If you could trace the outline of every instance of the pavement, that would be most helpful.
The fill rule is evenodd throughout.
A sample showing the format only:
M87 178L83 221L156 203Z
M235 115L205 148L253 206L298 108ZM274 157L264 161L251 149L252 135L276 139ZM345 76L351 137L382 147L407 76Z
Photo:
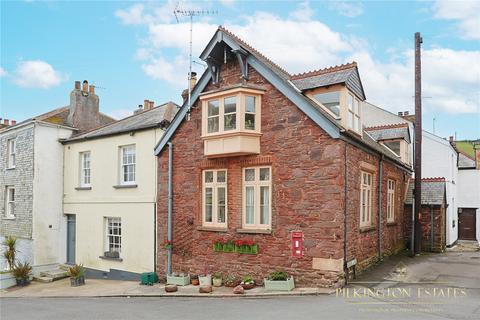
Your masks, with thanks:
M86 279L86 285L77 287L70 287L70 279L64 279L48 283L33 282L29 285L25 287L14 287L0 291L0 296L3 298L50 297L48 298L61 297L63 298L68 297L238 297L238 294L233 294L233 288L221 287L213 287L212 293L207 294L203 293L199 293L199 286L178 286L178 291L173 293L167 293L164 289L165 285L158 283L151 286L141 285L135 281L123 281L96 279ZM322 288L297 288L288 292L269 292L260 286L246 291L242 296L249 297L294 296L310 295L329 294L334 293L334 289Z
M182 287L175 299L167 299L175 295L165 293L162 286L158 284L152 287L140 286L135 282L96 280L87 280L87 286L71 288L67 281L44 284L35 283L25 288L11 290L1 293L0 306L0 318L9 320L22 319L47 319L51 320L70 319L196 319L200 318L217 319L361 319L386 319L390 320L417 319L425 320L456 319L472 320L480 318L480 251L466 251L459 248L441 254L423 254L410 259L405 253L384 260L382 264L360 275L345 288L330 294L303 293L304 296L279 295L260 295L252 291L246 294L244 298L231 298L231 288L217 288L213 294L196 294L197 287Z

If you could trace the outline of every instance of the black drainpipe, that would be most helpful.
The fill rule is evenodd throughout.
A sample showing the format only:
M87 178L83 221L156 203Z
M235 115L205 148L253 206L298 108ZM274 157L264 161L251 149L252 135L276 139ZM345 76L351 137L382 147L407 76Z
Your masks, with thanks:
M347 144L348 143L344 142L345 146L344 157L344 271L345 275L347 275L345 278L345 285L349 284L348 283L348 279L347 258L347 218L348 212L347 208L348 200L348 190L347 185L348 179L347 172L348 174L347 167Z
M431 240L431 249L430 249L433 253L434 241L434 214L433 205L431 205L430 208L430 218L431 236L430 234Z
M378 227L378 239L377 243L378 259L380 261L382 260L381 249L381 231L382 203L382 190L383 168L383 154L379 159L379 166L378 193L378 211L377 221Z

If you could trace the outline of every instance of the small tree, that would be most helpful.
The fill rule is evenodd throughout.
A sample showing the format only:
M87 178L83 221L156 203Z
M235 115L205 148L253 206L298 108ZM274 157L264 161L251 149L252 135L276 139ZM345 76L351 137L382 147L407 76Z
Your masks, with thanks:
M17 253L16 246L16 238L12 236L7 236L9 237L6 237L3 243L3 244L6 248L5 253L4 251L4 256L7 261L9 268L9 270L13 270L15 266L16 254Z

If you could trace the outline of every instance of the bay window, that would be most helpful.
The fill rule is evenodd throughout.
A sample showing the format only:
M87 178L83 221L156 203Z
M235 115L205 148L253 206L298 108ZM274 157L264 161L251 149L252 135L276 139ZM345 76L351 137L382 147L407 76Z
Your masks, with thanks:
M227 221L227 171L223 169L221 170L204 170L202 179L203 183L203 220L203 226L220 227L226 227Z
M260 229L271 229L271 167L255 167L253 168L244 168L243 173L243 228Z
M239 87L237 88L211 93L205 93L200 96L202 103L202 138L204 141L204 147L205 155L209 157L217 157L221 156L257 154L260 152L261 118L261 95L265 92L262 90L249 88Z

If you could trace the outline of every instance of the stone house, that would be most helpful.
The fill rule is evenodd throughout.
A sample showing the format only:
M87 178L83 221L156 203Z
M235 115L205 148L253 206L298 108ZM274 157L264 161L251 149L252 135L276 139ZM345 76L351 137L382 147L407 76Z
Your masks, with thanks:
M155 145L178 110L178 106L171 102L155 107L153 101L145 100L143 108L136 111L134 115L87 132L64 140L64 188L63 211L73 226L73 233L68 233L69 242L67 262L83 264L87 269L87 276L97 278L140 280L139 274L143 272L151 272L155 270L156 235L156 158L152 151Z
M99 98L94 92L94 86L89 86L85 80L81 89L79 80L70 95L70 104L21 122L4 122L5 126L0 129L0 239L2 243L5 236L13 236L17 238L18 260L28 262L34 266L34 273L66 261L66 234L67 222L62 210L63 186L63 146L59 141L84 130L114 121L113 119L99 112ZM3 257L3 245L0 251L0 270L6 269L6 263Z
M294 276L296 282L305 286L340 286L344 284L345 273L350 267L360 271L404 247L404 197L411 172L410 165L363 129L363 110L365 96L356 62L296 75L291 75L223 27L219 28L200 56L209 66L191 92L191 107L185 102L170 126L157 144L155 152L158 157L157 225L159 242L172 241L174 247L170 250L159 246L157 270L160 276L172 271L196 273L220 271L224 274L251 275L259 281L271 271L282 269ZM253 254L238 253L245 250Z

